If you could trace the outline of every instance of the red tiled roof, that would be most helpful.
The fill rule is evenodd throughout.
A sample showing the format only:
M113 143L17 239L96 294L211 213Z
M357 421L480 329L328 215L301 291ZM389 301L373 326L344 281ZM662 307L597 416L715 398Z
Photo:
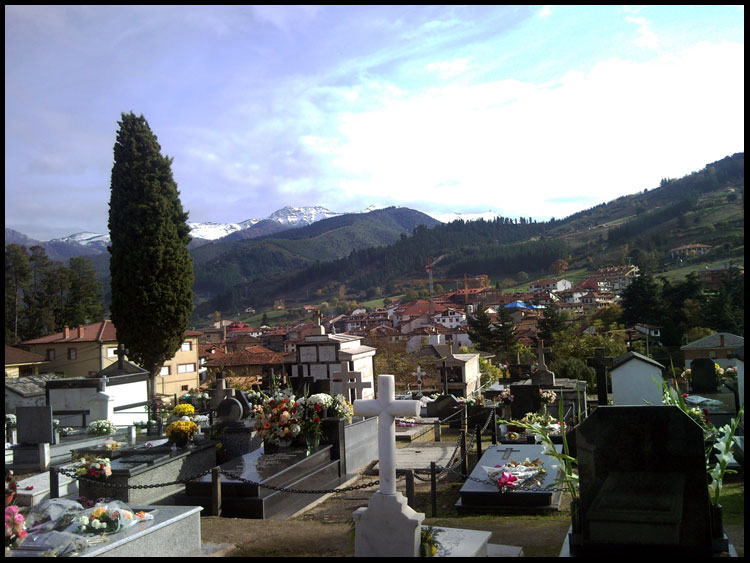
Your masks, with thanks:
M26 364L44 362L46 361L44 357L40 355L6 345L5 348L5 365L9 365Z
M206 364L207 367L254 365L283 364L283 355L261 346L249 346L244 349L234 353L230 353L214 359L209 360Z
M117 342L116 327L110 319L106 320L76 327L70 327L67 332L67 336L65 330L42 337L25 341L21 344L45 344L85 342ZM185 331L184 336L196 337L204 334L200 332L189 329Z

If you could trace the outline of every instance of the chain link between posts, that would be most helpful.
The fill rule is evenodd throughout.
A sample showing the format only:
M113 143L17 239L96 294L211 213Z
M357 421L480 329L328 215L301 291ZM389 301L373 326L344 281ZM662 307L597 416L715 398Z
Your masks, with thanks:
M230 479L251 485L277 491L302 494L333 494L361 490L379 485L380 481L376 480L358 485L331 489L298 489L282 487L256 482L242 477L236 473L219 468L219 472ZM108 488L119 489L150 489L187 483L211 474L214 467L189 477L165 483L138 485L123 484L97 480L77 475L74 469L58 468L59 473L80 481L85 481ZM456 445L449 459L448 465L444 467L436 464L436 479L450 472L464 479L463 473L456 470L464 461L473 447L477 434L475 425L470 442L467 446L464 455L451 466L451 462L458 452L465 432L461 430ZM431 480L431 470L413 470L414 477L420 481L427 482ZM567 489L533 487L524 490L563 491ZM494 412L490 414L479 432L483 433L491 422ZM476 482L493 485L491 481L476 478L469 475L467 478ZM462 411L457 411L439 422L444 423ZM420 473L428 475L427 479L419 476ZM432 425L435 423L415 423L423 425ZM405 476L401 475L397 479Z

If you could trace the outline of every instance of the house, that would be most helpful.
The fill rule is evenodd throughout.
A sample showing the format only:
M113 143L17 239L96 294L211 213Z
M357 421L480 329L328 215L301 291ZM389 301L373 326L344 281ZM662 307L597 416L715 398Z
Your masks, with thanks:
M568 280L563 278L561 279L549 279L539 280L529 285L529 292L533 293L542 292L540 291L554 292L563 291L571 288L573 284Z
M723 368L736 364L730 357L730 353L744 345L744 338L730 333L721 332L710 335L687 344L681 347L685 358L685 367L689 368L692 361L697 358L708 358L712 360Z
M63 331L20 343L24 349L44 357L48 363L45 369L65 377L85 378L96 374L117 361L118 342L115 327L110 319L73 328L64 327ZM203 333L186 329L183 344L173 358L165 362L156 381L156 393L167 395L181 394L190 389L198 387L199 381L198 339Z
M627 266L612 266L599 269L591 273L589 277L598 280L599 283L604 282L610 284L611 291L619 294L632 283L632 281L640 275L638 266L629 265Z
M697 243L693 243L677 247L670 250L670 255L672 259L674 259L706 254L711 251L711 246Z
M465 326L467 323L466 314L462 311L449 307L438 313L436 313L432 318L432 322L443 326L447 328L455 328L461 326Z
M720 289L724 277L729 273L730 269L735 270L740 274L744 274L744 268L729 264L720 266L707 267L703 270L698 271L698 276L706 289L716 291Z
M661 405L663 397L663 391L660 385L665 367L649 357L631 351L614 360L613 364L609 371L611 375L613 401L613 405L632 405L636 406L651 405Z
M47 404L46 399L46 385L47 381L59 379L59 376L51 373L43 373L20 377L10 378L6 377L5 386L5 413L15 413L18 406L43 406Z
M45 358L40 355L6 345L5 348L5 379L23 376L37 375L39 372L39 367L46 363Z

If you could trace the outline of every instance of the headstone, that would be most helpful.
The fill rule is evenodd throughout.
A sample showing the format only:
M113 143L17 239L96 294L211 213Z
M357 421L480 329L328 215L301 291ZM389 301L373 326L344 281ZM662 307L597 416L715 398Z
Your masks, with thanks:
M606 406L608 402L607 368L613 365L613 358L605 356L605 348L595 348L595 358L587 358L587 365L594 368L596 373L597 388L598 402L598 406Z
M16 407L18 437L19 444L50 444L54 442L52 416L52 406L44 405L46 406L20 406Z
M290 384L294 392L295 396L305 397L311 394L310 387L315 381L314 377L293 376L289 378Z
M524 385L522 384L510 385L511 394L515 397L511 404L511 414L512 418L518 420L522 418L528 413L534 413L539 411L542 405L539 385L530 384Z
M508 364L508 374L511 381L512 382L520 381L529 378L531 374L531 364Z
M576 442L580 490L581 532L569 535L570 549L572 555L623 554L647 554L656 550L673 555L712 555L712 542L703 432L685 413L675 406L603 406L596 409L576 428Z
M544 352L551 350L548 348L544 348L543 344L543 340L540 339L538 345L538 368L531 375L531 384L538 385L543 388L550 388L555 386L555 374L549 370L545 362Z
M398 556L419 557L421 526L425 514L415 512L408 506L406 498L396 491L395 416L415 416L419 414L420 402L411 400L399 401L395 400L394 375L379 375L378 380L378 395L376 399L358 400L354 403L354 414L360 416L378 416L378 445L380 488L371 498L367 508L361 508L354 512L355 530L355 557L377 557Z
M415 372L411 373L416 378L416 382L418 390L416 397L417 399L422 397L422 392L423 376L426 374L422 371L420 366L418 366Z
M690 366L692 375L692 393L713 393L717 391L717 382L715 366L713 360L706 358L697 358L692 361Z
M217 416L222 423L236 423L242 420L243 414L243 409L241 404L236 398L230 398L228 399L224 399L219 405L217 409Z

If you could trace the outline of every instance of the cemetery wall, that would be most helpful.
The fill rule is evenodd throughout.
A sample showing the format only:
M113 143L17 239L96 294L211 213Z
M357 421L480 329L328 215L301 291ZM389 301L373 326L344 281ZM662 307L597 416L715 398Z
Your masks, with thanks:
M145 421L147 417L144 406L127 406L141 404L146 405L148 398L148 376L124 376L125 381L114 381L121 378L112 378L104 394L98 391L99 379L89 379L64 380L47 383L47 402L52 408L54 414L58 411L72 411L89 410L91 414L87 418L88 422L95 420L102 415L99 407L106 398L113 413L110 417L110 421L119 426L131 425L136 421ZM55 415L59 419L62 426L81 426L81 415ZM118 412L117 408L128 407L125 412Z

